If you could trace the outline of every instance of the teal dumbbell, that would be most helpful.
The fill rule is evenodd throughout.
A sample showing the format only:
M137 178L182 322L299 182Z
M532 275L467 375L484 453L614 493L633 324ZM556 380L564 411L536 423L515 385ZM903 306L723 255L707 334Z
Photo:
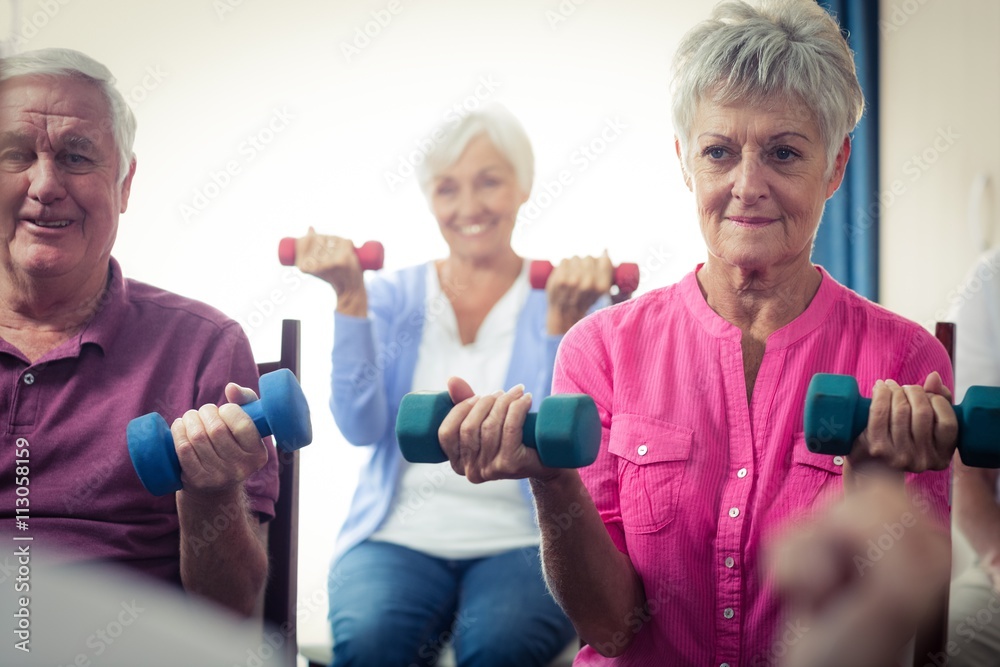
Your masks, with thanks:
M861 397L856 379L852 376L820 373L814 376L808 386L805 406L804 425L807 446L811 452L833 455L849 455L854 441L867 426L871 399ZM973 386L968 389L962 403L954 406L959 428L958 449L963 463L971 467L994 468L1000 467L1000 387Z
M522 438L523 444L536 450L543 465L556 468L577 468L589 465L596 459L601 439L601 422L592 397L582 394L562 394L543 398L537 413L527 413ZM404 459L414 463L440 463L448 460L441 447L437 432L447 415L454 406L448 392L413 392L403 396L396 421L396 436Z
M261 375L259 382L261 399L239 406L251 417L262 438L273 434L277 446L288 453L311 443L312 435L309 408L301 388L292 372L286 368ZM141 482L150 493L160 496L182 489L181 470L170 429L164 418L155 412L130 420L126 433L130 457Z

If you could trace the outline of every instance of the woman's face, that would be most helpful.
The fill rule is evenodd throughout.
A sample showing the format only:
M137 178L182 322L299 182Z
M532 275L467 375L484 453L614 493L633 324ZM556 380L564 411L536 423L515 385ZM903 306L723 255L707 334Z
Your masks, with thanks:
M431 208L439 224L443 236L453 255L471 259L485 259L500 252L509 251L518 209L529 197L519 186L514 168L506 158L484 133L472 139L458 159L451 165L436 175L431 185L430 200Z
M779 100L769 107L736 105L724 106L707 101L700 104L693 123L686 166L682 158L685 182L695 195L702 232L711 257L720 259L724 264L747 271L761 272L809 262L812 244L825 202L839 188L851 147L846 139L828 174L825 145L812 111L798 100Z

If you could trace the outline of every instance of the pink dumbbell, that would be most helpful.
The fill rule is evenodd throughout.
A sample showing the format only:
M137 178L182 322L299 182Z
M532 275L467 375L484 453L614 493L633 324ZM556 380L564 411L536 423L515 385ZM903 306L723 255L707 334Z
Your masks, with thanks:
M622 263L614 268L613 284L618 287L619 295L627 296L631 294L637 289L639 282L639 266L634 263ZM550 275L553 270L553 266L550 262L543 260L536 260L531 263L529 270L530 281L533 289L544 289Z
M378 270L383 267L384 251L382 244L376 241L369 241L354 249L363 270ZM296 259L296 238L286 237L279 242L278 253L280 264L287 266L294 266Z

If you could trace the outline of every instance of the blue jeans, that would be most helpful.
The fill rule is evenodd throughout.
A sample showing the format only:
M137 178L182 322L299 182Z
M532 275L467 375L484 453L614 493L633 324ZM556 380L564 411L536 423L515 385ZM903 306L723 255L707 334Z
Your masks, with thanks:
M366 541L348 551L333 565L330 575L330 618L334 643L334 667L427 667L435 665L443 647L452 644L459 667L543 666L555 658L575 635L571 624L548 592L542 578L538 547L513 550L493 557L465 560L441 559L390 543Z

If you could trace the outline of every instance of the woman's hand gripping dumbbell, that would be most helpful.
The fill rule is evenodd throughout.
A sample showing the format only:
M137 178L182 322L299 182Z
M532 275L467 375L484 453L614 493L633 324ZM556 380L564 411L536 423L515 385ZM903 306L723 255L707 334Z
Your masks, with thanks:
M634 263L624 263L611 267L612 275L611 284L617 288L616 301L627 300L638 287L640 275L639 266ZM544 260L536 260L531 262L529 269L529 279L533 289L547 289L548 280L556 268L551 262ZM569 268L572 269L573 260L567 260L562 264L569 264ZM594 258L600 260L607 260L607 264L611 265L606 255L601 258Z
M871 400L860 396L857 380L851 376L820 373L813 377L807 390L804 415L806 445L812 452L845 456L851 454L859 437L865 433L865 457L881 459L892 467L913 472L947 467L956 446L965 464L976 467L1000 467L1000 387L970 387L962 404L952 406L950 394L937 373L930 373L923 386L901 386L890 380L876 383Z
M606 252L596 257L574 257L561 261L557 267L546 261L533 261L529 267L529 280L534 290L545 289L548 303L546 327L549 334L562 335L583 318L598 299L610 293L613 284L618 287L617 293L612 295L612 301L617 302L627 299L638 285L638 266L634 264L624 264L614 268Z
M592 398L582 394L553 395L543 400L537 413L528 413L532 397L519 386L506 393L502 392L453 402L452 397L464 398L473 392L464 381L454 378L449 383L450 392L414 392L403 397L397 418L396 435L404 458L411 462L436 463L451 460L453 469L475 482L491 479L540 476L546 468L576 468L590 465L596 458L601 438L600 418ZM470 432L470 423L477 427Z
M357 248L348 240L340 237L317 234L311 226L306 235L298 239L287 237L279 242L279 260L284 265L294 265L304 272L315 276L329 283L337 293L337 311L343 314L359 317L367 317L367 296L362 273L366 270L377 270L383 267L384 251L382 245L375 241L370 241Z
M163 417L154 412L134 419L126 427L129 453L136 471L145 489L158 496L181 490L183 478L193 477L207 484L223 484L241 481L267 463L267 453L259 439L273 434L278 448L284 451L294 451L310 443L312 436L309 408L300 386L292 373L284 368L259 377L261 398L241 405L242 415L228 406L205 406L191 417L202 437L193 434L185 422L177 432L186 434L184 440L176 443L172 430ZM221 421L226 428L208 430L203 425L205 417L210 421ZM205 437L212 441L197 453L191 439L202 441ZM226 397L233 401L239 395L229 385ZM254 398L250 390L243 390L242 399Z

